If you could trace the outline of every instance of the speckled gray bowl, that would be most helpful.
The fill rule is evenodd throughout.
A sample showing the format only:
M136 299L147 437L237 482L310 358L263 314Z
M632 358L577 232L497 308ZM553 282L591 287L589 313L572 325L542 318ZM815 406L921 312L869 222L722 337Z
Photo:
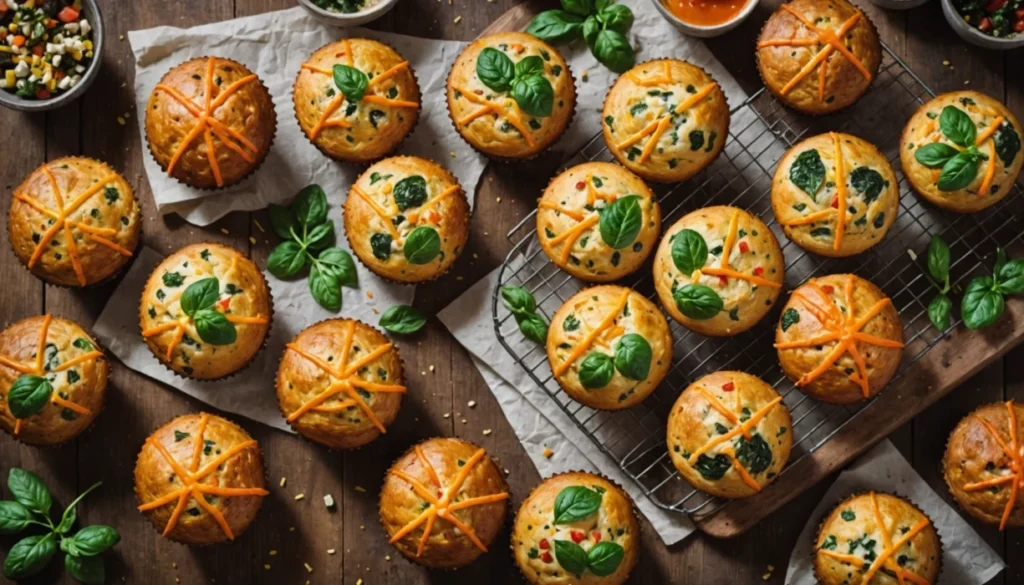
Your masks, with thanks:
M82 0L82 14L89 22L92 27L93 53L93 59L79 83L68 91L45 100L23 98L0 88L0 105L15 110L30 112L39 112L53 110L69 104L83 95L98 75L102 60L102 54L104 43L104 28L102 14L95 0Z
M1008 37L994 37L981 32L964 21L963 18L952 4L951 0L941 0L944 15L948 23L961 38L969 43L988 49L997 50L1009 50L1024 47L1024 33L1017 33Z
M392 9L398 0L381 0L375 5L365 10L353 13L343 13L333 12L320 8L310 0L298 0L298 4L306 9L308 13L319 21L330 26L343 27L352 27L362 25L377 19Z

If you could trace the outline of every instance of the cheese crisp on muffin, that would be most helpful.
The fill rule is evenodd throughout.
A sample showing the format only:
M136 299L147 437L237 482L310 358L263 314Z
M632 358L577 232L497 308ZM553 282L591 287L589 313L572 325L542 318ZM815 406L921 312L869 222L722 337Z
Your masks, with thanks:
M890 494L871 492L852 496L839 503L823 521L814 542L814 573L820 585L885 585L901 583L920 585L935 585L941 571L942 545L936 528L927 515L909 501Z
M579 279L594 282L607 282L617 280L637 270L650 254L659 235L661 223L660 207L654 195L642 180L618 164L604 162L587 162L565 170L551 181L539 202L537 217L537 231L541 246L553 263Z
M929 201L947 210L962 213L979 211L996 203L1008 194L1019 176L1024 162L1021 146L1022 129L1018 120L1006 106L990 96L974 91L958 91L940 95L920 107L907 124L901 137L900 152L902 169L914 189Z
M398 156L383 160L369 167L354 183L343 206L345 232L350 246L362 263L379 276L398 282L413 283L430 280L443 274L450 268L464 248L468 237L470 212L467 196L453 174L431 161L413 156Z
M817 115L838 111L852 104L867 91L878 71L881 61L881 46L875 26L858 7L844 0L794 0L780 6L765 23L757 43L757 65L766 87L783 103L803 113Z
M667 230L654 259L654 282L662 306L677 321L688 328L701 334L715 336L731 336L748 330L767 314L780 293L784 279L785 262L779 245L774 235L758 217L738 208L726 206L716 206L696 210L683 217Z
M187 61L170 70L153 90L146 109L145 131L149 149L158 164L170 176L192 187L207 189L229 186L240 182L260 166L270 149L276 130L276 113L269 91L255 74L240 63L222 57L203 57Z
M313 441L331 448L348 449L362 446L384 433L396 417L405 391L402 362L397 349L375 328L353 319L329 319L312 325L301 332L287 345L278 367L276 386L280 410L295 431Z
M245 367L261 349L269 330L273 310L268 286L262 274L251 261L235 249L215 243L202 243L187 246L168 256L151 274L143 291L139 309L140 329L147 346L163 364L181 376L202 380L212 380L225 377Z
M391 542L407 559L430 568L453 569L465 566L487 551L499 534L504 524L510 495L502 471L481 447L457 438L434 438L415 445L394 463L385 477L379 500L380 520Z
M860 253L881 241L894 221L899 209L899 184L894 172L885 156L872 144L852 135L832 132L808 138L790 149L779 163L772 184L771 196L774 213L789 238L804 249L824 256L845 257Z
M684 390L672 407L667 426L667 445L672 462L681 475L696 488L719 497L740 498L755 494L775 478L787 462L792 444L792 425L790 412L777 392L758 377L738 371L720 371L702 377Z
M265 489L265 470L257 442L242 428L219 416L203 413L180 416L163 425L147 438L138 456L134 473L139 509L163 536L177 542L193 545L206 545L232 540L249 526L259 510L263 497L270 493Z
M609 150L621 164L644 179L666 183L686 180L710 165L723 149L728 135L730 116L728 104L719 84L702 69L685 61L673 59L661 59L642 63L619 77L606 97L602 112L603 134Z
M64 157L44 164L30 174L14 191L9 210L8 235L11 246L17 257L32 273L50 283L65 286L87 286L108 278L122 268L129 260L138 244L141 228L138 205L131 187L122 176L105 163L83 157Z
M868 399L878 393L892 378L901 360L903 348L903 331L899 315L888 297L871 282L851 274L836 274L810 279L794 291L785 306L776 330L775 344L783 370L799 389L818 400L831 403L848 404Z
M523 502L516 516L511 540L514 558L525 580L532 585L562 585L570 583L588 585L620 585L626 581L637 563L641 547L639 527L631 500L621 488L603 477L585 472L569 472L554 476L540 483Z
M482 37L468 45L455 61L447 81L447 101L449 113L457 131L474 149L492 158L509 160L533 158L554 143L564 132L570 123L576 103L575 82L564 59L554 47L531 35L519 32L507 32Z
M961 421L950 435L943 461L944 477L952 495L959 505L976 518L989 524L998 524L1000 531L1007 527L1018 528L1024 526L1024 508L1020 507L1021 488L1024 488L1024 469L1021 440L1024 435L1024 408L1011 401L981 406Z
M24 318L14 323L0 333L0 428L18 440L34 445L50 445L66 441L78 436L92 423L103 406L109 370L104 354L94 338L75 322L47 315Z
M569 396L593 409L610 410L628 408L644 400L657 386L669 371L673 348L671 335L666 319L653 303L641 294L622 286L604 285L584 289L569 299L553 316L546 343L548 359L556 380Z
M379 159L396 150L416 125L421 107L420 89L408 61L390 46L372 39L354 38L336 41L319 49L302 65L293 87L293 99L296 118L304 134L318 149L331 158L354 163L364 163Z

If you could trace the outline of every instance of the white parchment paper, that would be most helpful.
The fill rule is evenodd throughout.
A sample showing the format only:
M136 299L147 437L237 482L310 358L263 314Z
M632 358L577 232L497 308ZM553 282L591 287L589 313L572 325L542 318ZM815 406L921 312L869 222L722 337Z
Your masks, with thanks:
M812 541L824 516L843 499L853 494L870 491L895 493L909 499L926 513L935 524L943 544L942 571L938 585L980 585L986 583L1005 568L1005 563L963 518L936 493L917 473L889 440L880 443L841 474L815 509L803 530L791 555L785 583L789 585L817 585L813 572Z

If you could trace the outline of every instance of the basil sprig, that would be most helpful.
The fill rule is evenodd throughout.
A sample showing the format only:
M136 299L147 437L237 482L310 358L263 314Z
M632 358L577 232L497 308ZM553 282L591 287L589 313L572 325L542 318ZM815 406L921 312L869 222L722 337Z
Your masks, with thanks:
M347 101L354 103L360 101L363 97L369 86L369 78L365 73L353 67L342 64L336 64L333 68L333 79L336 85L345 97Z
M70 533L77 519L77 506L86 495L102 484L97 482L72 501L64 511L59 522L55 525L50 515L52 499L46 486L38 476L27 470L12 468L9 473L8 486L15 500L0 501L0 535L15 535L33 526L44 528L47 533L28 536L14 544L3 563L3 575L10 579L20 580L41 572L52 559L59 548L65 553L65 568L70 576L87 585L102 585L105 581L105 568L103 559L100 555L118 543L120 536L116 529L103 525L87 526L74 534Z
M530 23L525 32L547 41L557 44L567 43L582 37L597 60L614 72L621 73L632 67L635 62L635 53L626 36L633 23L633 13L626 5L613 4L613 0L562 0L562 9L541 12Z
M18 419L28 418L42 410L50 400L53 390L51 383L44 377L29 374L25 374L16 379L9 390L7 399L9 408L13 416Z
M537 311L536 302L532 294L522 287L516 286L502 286L501 291L504 307L512 313L516 320L520 330L526 338L537 343L544 343L547 337L548 325L545 319Z
M950 105L943 108L939 118L939 127L943 136L955 144L961 146L963 151L943 143L932 143L921 147L915 153L915 160L928 168L941 168L937 186L940 191L956 191L967 188L976 178L982 161L988 160L988 155L981 153L975 144L976 136L976 127L970 116L958 108Z
M318 304L331 311L340 311L342 304L341 286L358 288L358 275L354 261L348 251L332 246L335 242L334 223L327 218L327 202L325 193L319 185L314 184L303 188L288 207L270 205L269 209L273 230L283 241L275 247L268 258L267 270L277 278L286 279L296 277L309 265L309 286L311 294Z
M227 319L225 315L215 310L214 307L219 297L220 286L218 277L208 277L195 282L189 285L182 294L180 306L182 310L187 316L192 318L196 331L202 340L213 345L227 345L235 342L237 338L237 331L235 325Z
M599 212L599 232L603 241L610 247L614 249L622 249L631 245L638 235L642 226L643 218L639 195L631 194L617 199Z
M931 282L937 288L938 293L930 302L927 308L929 319L938 330L942 331L949 328L952 303L948 295L951 288L949 275L950 259L950 251L945 241L939 235L933 235L930 241L927 258L927 272Z
M382 327L389 332L400 334L411 334L420 330L426 323L426 317L416 309L409 305L397 305L391 307L384 312L379 322Z
M548 79L543 75L544 67L543 60L538 56L528 56L514 64L505 53L492 47L487 47L481 51L476 64L477 75L486 86L497 92L509 92L521 110L535 117L545 117L551 115L554 102L554 91Z

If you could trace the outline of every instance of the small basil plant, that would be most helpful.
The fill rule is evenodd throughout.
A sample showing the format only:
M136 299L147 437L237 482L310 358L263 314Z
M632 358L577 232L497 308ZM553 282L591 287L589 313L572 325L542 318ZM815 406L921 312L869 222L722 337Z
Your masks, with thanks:
M565 44L582 37L596 59L613 72L622 73L634 66L635 53L626 36L633 23L633 13L626 5L613 4L613 0L561 0L562 8L541 12L528 25L526 32L546 41L556 44Z
M724 301L715 290L705 285L695 283L673 288L672 295L678 309L686 317L696 320L705 320L715 318L724 308ZM706 264L709 254L706 242L698 232L688 229L678 231L673 237L671 252L673 263L680 272L689 276Z
M545 319L537 311L536 301L531 293L519 286L501 286L501 292L504 306L513 314L522 333L526 338L537 343L544 343L547 337L548 325Z
M563 569L581 579L584 572L588 571L601 578L612 574L620 567L626 552L620 544L603 539L595 543L587 550L574 540L566 540L554 539L555 558ZM553 524L557 526L571 523L586 519L599 511L605 490L600 487L570 486L561 490L556 497L553 514ZM583 533L582 543L593 536Z
M319 185L314 184L303 188L288 207L270 204L269 211L273 230L283 241L275 247L268 258L267 270L277 278L285 279L294 278L309 267L309 288L314 300L324 308L333 311L340 311L342 304L342 286L358 288L358 277L354 261L348 251L332 246L335 242L334 223L327 218L327 202L325 193Z
M508 92L521 110L534 117L546 117L551 115L554 102L554 91L550 82L544 75L544 60L539 56L533 55L525 57L514 64L504 52L488 46L479 55L476 64L477 75L483 84L495 92Z
M426 317L419 311L412 306L403 304L394 306L385 311L379 322L380 326L390 333L399 334L412 334L422 329L426 322Z
M938 142L924 145L915 152L915 160L926 167L941 170L937 184L938 189L942 191L957 191L967 187L976 179L981 161L988 160L989 156L981 152L975 144L977 130L973 121L965 112L954 106L945 106L939 117L939 128L944 137L964 150L959 150L953 146Z
M3 574L7 579L20 580L38 574L47 566L59 549L65 553L64 561L65 569L72 578L89 585L102 585L105 581L105 565L101 554L119 542L121 536L114 528L104 525L92 525L73 532L77 518L77 506L87 494L100 486L102 482L97 482L72 501L55 524L51 516L52 499L48 488L38 476L24 469L11 468L7 482L14 500L0 500L0 535L14 535L38 527L37 533L24 537L12 546L3 563Z

